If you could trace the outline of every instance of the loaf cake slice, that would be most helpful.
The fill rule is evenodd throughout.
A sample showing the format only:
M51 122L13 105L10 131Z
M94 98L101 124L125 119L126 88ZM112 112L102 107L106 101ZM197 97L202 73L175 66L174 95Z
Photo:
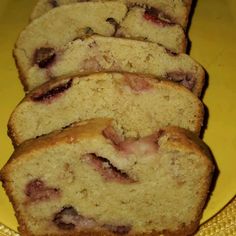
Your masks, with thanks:
M110 23L107 19L113 19L119 24L126 14L127 12L127 7L121 2L110 1L108 2L85 2L61 7L53 10L29 24L20 34L14 49L14 55L19 72L23 85L27 88L27 83L24 83L24 77L32 66L36 65L40 68L44 68L49 62L53 61L56 52L64 45L78 38L83 38L94 33L100 34L106 36L110 36L114 34L116 30L116 26Z
M150 9L152 7L155 11L160 12L161 16L161 18L167 20L172 23L176 23L181 25L185 28L187 25L188 21L188 17L190 10L192 2L192 0L118 0L128 5L129 7L137 5L141 6L145 6ZM32 20L44 14L50 10L58 6L70 4L78 2L82 2L82 0L39 0L36 5L31 15L31 20ZM98 0L94 0L92 1L96 1Z
M199 96L203 87L205 74L203 68L189 56L185 54L173 54L164 48L154 43L140 41L120 38L97 36L99 35L94 35L84 39L78 39L68 44L56 52L52 61L50 55L51 54L45 55L46 61L44 68L40 68L37 64L31 66L24 76L24 83L29 90L39 85L56 77L67 76L82 74L88 74L101 71L110 72L114 71L147 74L155 76L161 79L171 80L181 84L190 89L195 94Z
M178 128L166 128L155 132L149 136L138 139L127 139L117 134L110 120L98 119L73 126L52 134L28 141L19 146L1 172L1 178L4 187L15 209L21 235L33 236L60 235L103 235L107 236L118 235L171 235L180 236L189 235L197 229L209 188L213 170L213 166L206 148L202 141L185 130Z
M101 117L114 118L118 129L127 137L137 137L151 134L156 129L169 125L179 126L190 130L198 134L202 124L204 112L202 102L187 89L172 82L165 81L161 81L144 76L130 74L108 73L98 73L89 76L68 78L62 79L48 83L34 90L26 96L13 112L9 121L9 134L16 146L26 140L42 135L69 125L74 122Z

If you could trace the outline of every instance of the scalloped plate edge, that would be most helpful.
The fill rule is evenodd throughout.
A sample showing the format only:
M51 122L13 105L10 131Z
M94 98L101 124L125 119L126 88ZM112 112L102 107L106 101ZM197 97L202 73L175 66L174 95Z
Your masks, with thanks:
M0 235L7 236L19 236L19 234L15 231L4 225L5 224L0 223Z

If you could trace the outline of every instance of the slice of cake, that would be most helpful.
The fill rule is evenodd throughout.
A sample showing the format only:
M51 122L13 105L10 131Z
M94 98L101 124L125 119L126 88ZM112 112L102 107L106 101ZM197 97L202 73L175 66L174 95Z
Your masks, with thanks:
M161 81L144 76L130 74L108 73L100 73L87 76L68 78L50 82L34 90L26 96L20 104L15 109L9 121L9 134L12 139L14 144L17 145L26 140L42 135L69 125L76 121L81 121L93 118L104 117L115 119L116 126L125 137L141 137L150 134L161 127L169 125L179 126L190 130L196 133L199 133L203 120L203 105L200 100L187 89L172 82L166 81Z
M16 150L9 161L1 171L1 179L8 195L13 204L19 224L19 231L21 235L33 236L60 235L103 235L107 236L122 235L169 235L190 235L197 229L209 188L213 167L208 151L200 139L180 128L165 128L139 139L127 139L118 135L110 120L100 119L73 126L62 131L53 133L47 136L25 142Z
M161 17L162 19L167 20L172 23L176 23L181 25L185 28L187 26L188 18L192 2L192 0L118 0L128 5L129 7L138 5L139 6L145 6L150 9L151 8L156 11L161 13ZM58 7L62 5L66 5L78 2L82 2L82 0L39 0L36 5L31 15L31 20L32 20L44 14L50 10L54 8ZM99 1L97 0L92 0L95 1Z
M205 74L203 68L194 60L189 56L185 54L174 54L164 48L154 43L140 41L120 38L97 36L99 35L94 35L84 39L78 39L68 44L59 50L55 51L51 60L51 54L45 54L45 57L43 61L44 66L40 66L41 62L40 60L37 62L33 61L29 62L31 66L22 77L22 81L26 88L30 90L56 77L67 76L82 74L89 74L95 72L104 71L109 72L113 71L137 73L153 75L161 79L174 81L186 87L194 93L199 96L203 87Z

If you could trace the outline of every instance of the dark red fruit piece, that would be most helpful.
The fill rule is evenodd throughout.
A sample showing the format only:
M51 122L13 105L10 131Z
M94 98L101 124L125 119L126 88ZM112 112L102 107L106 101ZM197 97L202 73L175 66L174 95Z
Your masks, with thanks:
M114 29L117 29L119 25L115 19L111 17L109 18L108 19L107 17L106 22L108 22L116 28Z
M54 8L59 6L57 0L50 0L50 3L52 6Z
M32 100L36 102L39 102L51 100L53 98L61 94L70 88L72 84L72 79L67 82L67 83L59 85L42 94L38 95L37 94L32 96Z
M172 73L168 73L166 79L172 81L176 82L184 86L190 90L192 91L195 85L195 78L192 74L180 72L170 72Z
M56 188L46 186L44 182L43 181L39 179L36 179L31 181L26 185L25 192L26 196L27 196L29 201L31 202L45 200L49 199L53 197L59 196L60 192L60 190Z
M114 145L119 145L123 140L124 139L120 136L118 134L112 126L110 126L106 127L103 131L103 136L108 139L110 139Z
M151 21L162 26L173 25L173 23L171 21L170 17L165 14L161 11L157 9L153 8L147 8L144 13L143 17L147 20Z
M115 234L124 235L124 234L128 234L131 229L131 226L129 225L122 225L118 226L106 224L102 227L108 228L107 229Z
M99 172L107 181L114 181L124 183L132 183L135 181L129 177L126 173L120 171L119 169L112 165L110 161L105 158L98 156L95 154L87 154L86 156L85 154L85 159L93 166L95 170Z
M38 65L41 68L45 68L50 64L52 63L55 58L56 54L54 49L53 48L49 48L41 47L43 48L36 49L34 56L34 63Z
M65 206L67 207L63 207L63 208L60 212L56 213L53 219L53 221L56 225L59 228L65 230L73 230L75 227L78 220L79 222L80 217L78 213L74 207L70 206Z

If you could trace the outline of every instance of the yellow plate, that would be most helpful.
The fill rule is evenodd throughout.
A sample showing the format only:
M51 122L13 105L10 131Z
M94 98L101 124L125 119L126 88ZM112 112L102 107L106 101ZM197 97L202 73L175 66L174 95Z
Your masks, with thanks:
M211 148L220 171L215 188L203 216L202 223L217 213L235 194L236 186L236 173L235 169L236 163L235 153L236 147L236 111L235 107L236 93L236 81L235 77L236 61L236 49L235 45L236 37L236 0L199 0L195 10L190 31L190 38L192 42L191 55L205 67L209 75L209 84L204 97L204 102L209 110L208 125L204 135L204 140ZM18 102L22 99L24 94L19 80L12 56L12 49L18 34L23 27L27 24L28 18L35 1L23 0L19 1L9 0L0 0L0 70L1 74L0 79L0 132L0 146L1 150L0 163L0 168L3 166L11 154L13 150L11 143L7 135L7 130L6 126L10 114ZM4 191L0 186L0 222L15 230L16 230L17 224L12 208ZM0 226L0 232L3 232Z

